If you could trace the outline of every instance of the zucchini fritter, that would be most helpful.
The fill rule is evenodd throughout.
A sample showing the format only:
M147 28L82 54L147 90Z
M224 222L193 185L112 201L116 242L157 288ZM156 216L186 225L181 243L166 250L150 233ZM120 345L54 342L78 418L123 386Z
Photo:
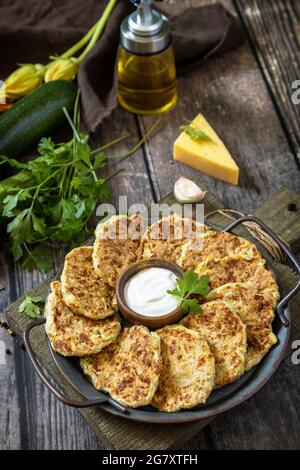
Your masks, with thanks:
M222 300L227 302L230 306L231 310L238 314L243 322L248 325L260 323L265 326L270 326L274 318L274 300L264 296L264 291L260 292L253 288L251 281L247 282L234 282L223 285L209 292L209 294L205 297L200 298L200 302L204 303L216 300Z
M231 310L238 315L246 326L247 340L246 365L246 371L259 363L273 345L278 341L272 330L272 322L274 318L274 299L264 293L260 293L254 289L251 281L243 283L230 283L222 286L210 292L206 298L201 298L202 302L207 302L215 300L222 300L227 302Z
M168 412L173 412L194 407L195 406L206 401L214 386L215 368L215 359L206 341L202 340L200 335L196 332L179 325L172 325L162 328L156 332L159 336L161 340L161 344L163 365L163 370L160 377L158 387L153 399L152 404L161 411Z
M51 292L48 297L45 308L46 324L45 329L52 346L54 350L64 356L85 356L97 353L114 341L117 337L121 328L119 318L115 315L106 319L96 321L74 314L65 303L62 297L60 282L56 281L51 283Z
M117 311L117 304L114 291L111 287L99 279L94 269L92 259L93 247L89 246L83 246L73 249L66 257L63 272L61 278L61 284L62 294L65 302L72 311L77 314L95 320L103 319L113 314Z
M258 364L267 353L273 345L277 343L277 337L273 332L271 327L267 327L260 324L254 325L247 325L247 350L246 359L245 370L248 371L253 367Z
M258 259L248 260L238 255L232 255L219 259L209 259L197 265L195 272L201 275L206 274L210 276L210 285L211 289L215 289L223 285L230 283L237 283L246 282L249 287L249 289L263 296L265 301L275 306L279 298L278 286L272 272L265 267L265 261Z
M177 262L180 255L182 246L188 239L196 237L201 239L205 230L209 229L192 219L183 218L175 214L170 215L170 216L163 218L149 226L142 238L143 250L143 258L155 258L166 259L170 261Z
M162 365L160 350L160 337L155 333L150 331L144 326L134 326L130 328L124 328L116 342L111 345L100 353L90 357L81 359L80 363L83 370L91 379L95 388L109 393L111 397L120 403L125 406L129 406L134 408L150 404L157 387Z
M255 245L245 239L230 233L211 230L205 233L203 240L192 239L186 242L182 247L181 255L177 262L185 270L195 269L198 264L204 262L211 260L217 260L230 255L238 255L247 260L258 259L263 260Z
M111 217L106 223L99 223L96 229L96 239L94 244L93 259L94 268L96 272L103 281L113 287L116 286L117 279L121 271L126 268L131 264L140 259L142 250L141 245L141 238L144 227L144 222L142 217L138 215L134 215L129 217L124 215Z
M206 340L209 345L211 350L215 357L216 374L215 381L215 389L237 380L245 371L246 341L246 328L239 316L232 312L227 303L220 300L216 300L202 305L202 311L196 314L190 314L180 322L184 326L198 332L203 340Z

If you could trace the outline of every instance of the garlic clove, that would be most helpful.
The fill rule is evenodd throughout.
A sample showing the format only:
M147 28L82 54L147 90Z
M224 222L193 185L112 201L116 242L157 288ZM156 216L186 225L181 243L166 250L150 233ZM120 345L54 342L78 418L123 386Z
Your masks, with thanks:
M194 203L202 201L204 199L205 193L196 183L189 179L184 177L180 177L174 184L174 195L177 202L182 203Z

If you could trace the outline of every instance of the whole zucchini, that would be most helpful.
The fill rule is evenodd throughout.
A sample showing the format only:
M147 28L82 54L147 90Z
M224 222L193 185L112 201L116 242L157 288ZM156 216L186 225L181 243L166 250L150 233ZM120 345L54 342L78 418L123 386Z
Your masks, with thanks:
M48 137L50 133L62 124L66 119L62 108L65 107L69 113L72 113L76 96L77 88L73 82L62 80L47 82L37 89L17 102L12 108L4 113L0 118L0 155L5 155L9 157L16 157L33 144L37 143L42 137Z

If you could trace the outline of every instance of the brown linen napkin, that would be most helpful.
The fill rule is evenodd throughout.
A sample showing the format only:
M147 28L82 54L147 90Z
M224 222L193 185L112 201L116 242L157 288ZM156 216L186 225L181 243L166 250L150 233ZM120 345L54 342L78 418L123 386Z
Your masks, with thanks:
M105 7L107 0L29 0L13 0L2 0L0 7L0 79L4 79L15 68L17 63L47 63L49 55L61 53L80 39L97 20ZM165 5L164 13L170 18L172 27L174 48L178 71L182 72L210 57L225 53L241 44L246 36L239 21L220 4L213 4L184 10L181 14L172 16L171 5ZM78 81L82 95L82 116L85 131L90 132L95 130L104 118L108 116L116 105L116 79L115 68L119 37L119 31L121 20L132 11L133 7L128 0L119 0L113 12L102 38L81 64L78 76ZM154 8L162 11L159 4L154 1Z

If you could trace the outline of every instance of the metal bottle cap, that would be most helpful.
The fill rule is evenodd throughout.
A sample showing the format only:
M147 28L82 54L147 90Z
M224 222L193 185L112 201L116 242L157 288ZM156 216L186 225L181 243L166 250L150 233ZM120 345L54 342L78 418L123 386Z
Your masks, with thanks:
M154 54L163 50L169 45L171 40L170 26L166 17L155 10L152 10L151 6L152 0L131 0L137 7L136 11L123 20L121 27L121 43L124 48L130 52L143 55Z

